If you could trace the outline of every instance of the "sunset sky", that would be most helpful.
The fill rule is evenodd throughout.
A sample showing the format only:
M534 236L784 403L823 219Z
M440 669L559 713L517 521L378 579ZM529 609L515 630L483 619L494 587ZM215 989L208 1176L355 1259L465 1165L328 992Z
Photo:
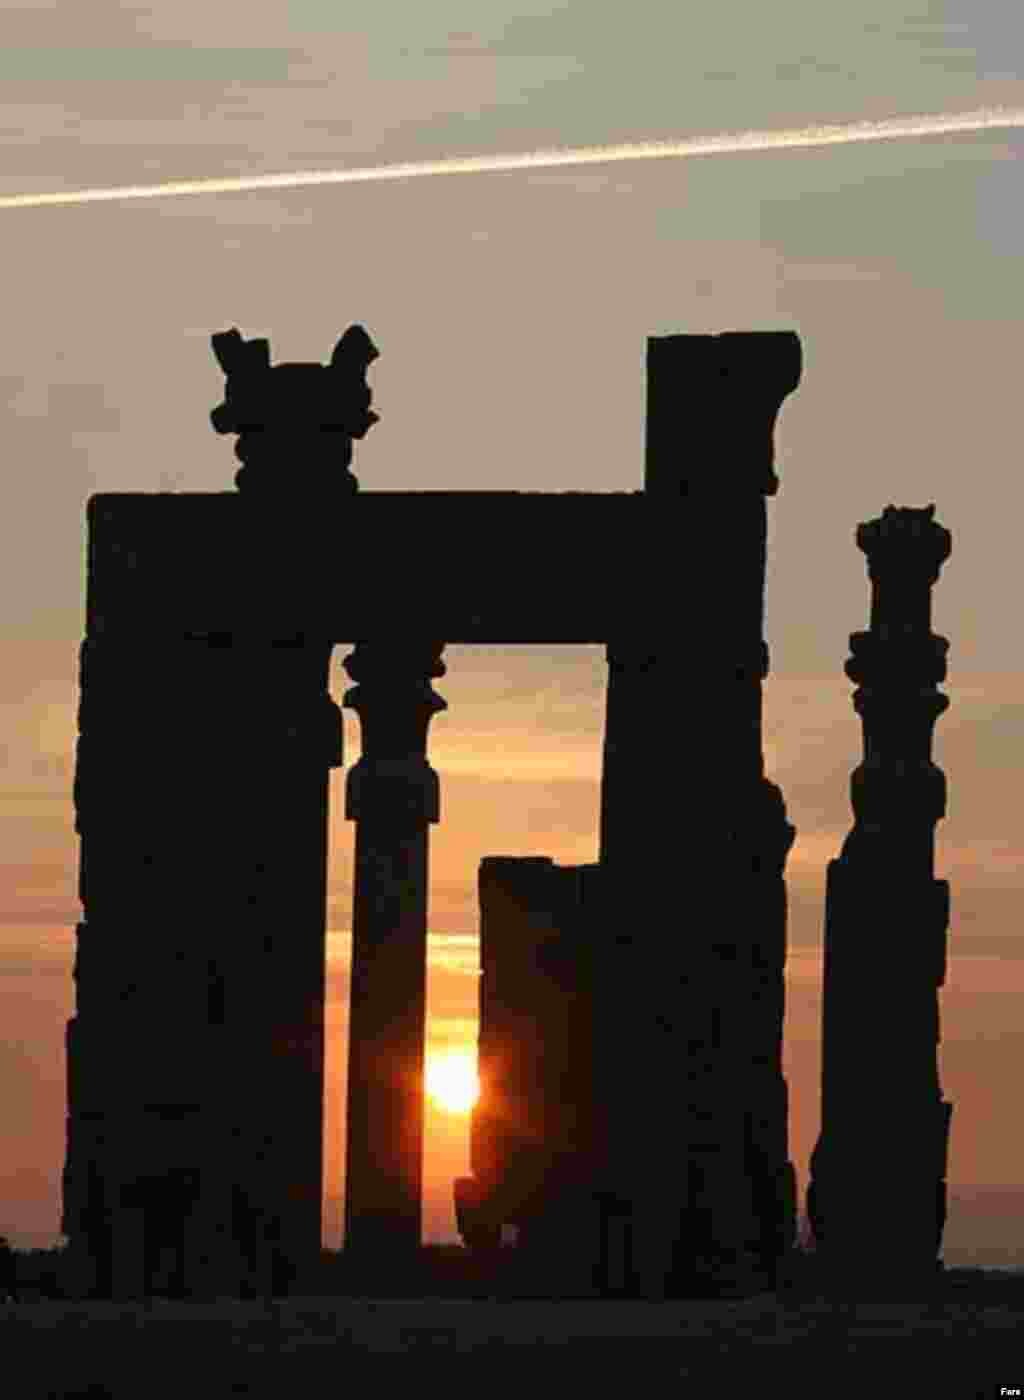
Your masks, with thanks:
M818 1122L820 959L825 868L850 824L848 776L860 758L860 728L842 672L850 631L867 626L869 587L853 529L888 505L935 505L954 547L934 592L934 630L949 638L949 711L937 723L935 757L948 776L949 815L937 830L937 873L951 881L950 969L942 1002L944 1092L953 1103L947 1260L1024 1264L1024 1135L1018 1110L1024 972L1021 785L1024 771L1024 631L1019 624L1021 323L1024 310L1024 131L1000 131L827 148L1 212L0 448L8 490L0 532L0 1231L22 1246L56 1241L64 1134L64 1024L71 1011L78 850L71 799L78 645L84 620L84 505L93 491L230 490L237 462L208 419L224 388L208 337L230 326L270 338L274 360L324 360L348 323L362 321L382 353L369 372L381 421L356 449L354 469L364 489L636 490L642 483L645 337L676 332L795 328L804 342L805 376L780 415L767 588L766 760L799 833L787 866L791 915L786 1036L792 1151L803 1185ZM1001 0L755 0L508 3L497 0L241 3L0 2L0 196L698 135L1024 104L1024 11ZM472 1047L476 1022L476 866L484 854L543 854L570 863L595 859L605 666L602 648L450 647L438 689L450 707L431 724L431 758L442 779L442 823L431 830L430 1050ZM353 825L343 820L343 772L332 775L326 1242L339 1238ZM450 1179L466 1167L466 1118L428 1112L427 1238L454 1237ZM359 756L358 722L346 710L346 761ZM347 688L339 646L331 671L335 699Z

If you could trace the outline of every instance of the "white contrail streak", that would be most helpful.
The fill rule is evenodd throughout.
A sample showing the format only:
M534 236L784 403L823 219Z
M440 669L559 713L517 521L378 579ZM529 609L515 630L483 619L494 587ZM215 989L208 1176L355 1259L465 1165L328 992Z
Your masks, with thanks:
M170 182L146 186L131 186L0 196L0 210L108 201L294 188L454 174L469 174L545 169L640 160L797 149L994 130L1024 128L1024 108L985 108L956 113L944 113L790 129L758 130L663 141L546 150L524 153L464 157L334 170L311 171Z

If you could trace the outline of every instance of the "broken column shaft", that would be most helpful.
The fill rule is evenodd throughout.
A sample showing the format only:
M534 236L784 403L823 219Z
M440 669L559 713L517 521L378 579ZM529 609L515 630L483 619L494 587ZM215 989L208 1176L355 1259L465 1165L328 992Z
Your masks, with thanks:
M937 1066L939 1031L938 989L944 981L949 903L949 883L934 878L934 828L945 813L946 779L930 758L934 725L949 703L936 687L945 678L948 641L931 633L931 590L951 549L951 534L933 520L934 508L898 510L889 505L881 517L858 527L855 541L867 556L872 588L870 629L851 635L846 675L859 686L852 699L864 726L864 759L850 779L854 826L828 869L824 958L821 1134L811 1159L808 1211L827 1278L836 1289L898 1288L903 1296L934 1275L945 1215L945 1180L951 1105L942 1099Z

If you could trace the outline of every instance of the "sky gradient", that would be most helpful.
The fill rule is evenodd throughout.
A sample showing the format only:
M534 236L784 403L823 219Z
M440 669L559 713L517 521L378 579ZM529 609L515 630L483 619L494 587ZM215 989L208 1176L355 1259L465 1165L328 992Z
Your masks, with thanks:
M937 874L951 881L950 969L942 999L942 1085L953 1105L947 1258L1024 1263L1024 1140L1014 1111L1024 973L1016 793L1024 766L1024 639L1016 624L1021 280L1022 132L1004 131L724 157L70 207L3 210L5 335L0 343L0 423L8 492L0 537L0 1231L27 1245L57 1238L64 1124L63 1022L70 1015L78 853L71 801L77 652L84 616L84 504L92 491L229 490L237 463L208 420L224 386L208 337L230 326L270 338L274 359L324 360L347 324L362 320L382 353L369 372L381 421L357 448L353 469L365 489L632 490L642 484L645 337L658 333L793 328L804 341L805 376L780 413L767 585L766 760L799 833L787 866L791 913L786 1036L792 1151L803 1184L818 1123L820 956L825 868L850 824L848 778L860 755L860 728L842 670L851 631L867 626L869 587L853 529L891 504L935 507L954 544L934 592L934 630L950 639L948 711L937 723L935 757L948 776L949 812L937 831ZM1024 105L1024 17L988 0L750 5L564 4L435 3L421 10L380 0L346 30L327 1L249 7L163 0L149 5L1 5L0 195L372 164ZM431 831L431 1044L471 1044L475 1031L476 865L485 854L545 854L565 863L595 859L605 664L601 648L450 647L430 752L442 782L442 823ZM332 777L326 1239L338 1242L352 837L337 772ZM450 1178L465 1167L465 1123L428 1112L428 1238L451 1234ZM346 711L346 762L359 756L358 723ZM339 646L331 669L334 698L346 688Z

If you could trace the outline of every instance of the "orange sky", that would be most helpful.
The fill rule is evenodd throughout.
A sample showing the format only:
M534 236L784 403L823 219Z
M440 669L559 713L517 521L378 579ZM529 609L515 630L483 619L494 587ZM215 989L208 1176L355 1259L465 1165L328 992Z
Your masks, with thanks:
M1020 326L1024 318L1022 133L1008 132L765 154L4 213L4 334L0 339L0 429L5 487L0 548L0 1229L23 1241L54 1238L63 1137L63 1025L70 1009L77 856L70 799L77 650L83 613L85 502L93 491L228 490L237 463L207 417L224 390L208 337L230 326L270 339L274 360L323 360L347 324L363 321L382 353L369 375L381 420L357 448L354 470L364 489L637 490L642 483L645 337L672 333L795 328L804 344L804 379L781 411L776 438L780 492L769 505L767 759L799 834L788 864L792 918L786 1055L791 1079L793 1153L802 1174L817 1125L818 975L825 866L849 826L848 782L861 742L843 670L849 632L867 625L869 590L853 529L886 506L935 504L954 546L935 591L935 629L950 639L950 709L937 723L936 757L949 777L949 817L939 826L937 871L952 884L949 986L942 996L944 1086L955 1104L951 1140L953 1190L975 1195L951 1213L948 1240L1024 1252L1024 1209L998 1188L1024 1182L1015 1079L1024 963L1019 794L1024 776L1024 633L1020 626ZM1023 11L1003 0L858 0L857 5L558 1L558 5L455 0L362 6L157 0L58 2L5 8L0 194L405 161L1024 105ZM432 831L432 1035L472 1038L475 988L472 937L476 864L483 854L545 854L567 863L595 857L604 661L599 649L451 648L431 750L442 779L442 823ZM339 1191L346 927L350 916L351 827L341 818L343 773L332 779L330 1160L334 1199ZM464 1165L464 1127L430 1113L428 1218L434 1231L450 1227L449 1178ZM354 716L346 715L347 761L359 753ZM338 648L330 682L336 699L345 688Z
M434 684L450 705L432 724L430 754L442 780L442 822L432 830L428 1049L473 1046L476 1026L476 867L485 854L544 854L566 864L595 858L604 664L601 648L562 648L545 664L528 648L449 647L449 673ZM950 816L938 827L937 870L952 883L951 971L942 998L942 1078L952 1102L950 1259L982 1250L993 1263L1024 1255L1024 1226L1004 1195L978 1193L976 1188L1005 1188L1024 1178L1024 1135L1010 1107L1015 1101L1019 999L1024 991L1024 964L1014 930L1019 899L1011 789L1003 774L1017 759L999 719L1024 702L1024 678L976 674L946 686L952 705L938 723L936 753L949 778ZM64 1132L63 1026L71 1011L77 857L68 776L74 721L76 643L27 644L6 679L8 705L40 736L35 757L15 765L0 810L6 860L0 870L0 1085L6 1110L0 1124L0 1231L26 1244L56 1238ZM770 770L783 787L798 834L788 865L790 916L785 1063L791 1096L791 1151L803 1181L817 1128L820 1039L820 952L825 862L835 855L849 822L848 778L859 756L860 732L845 679L771 677L766 686L766 744ZM352 825L342 818L343 771L333 772L329 888L329 1038L325 1146L325 1239L335 1245L340 1238ZM452 1238L451 1179L468 1168L467 1124L430 1104L427 1112L426 1237ZM358 725L345 711L347 763L359 755ZM338 647L332 665L332 691L338 699L346 681L339 664L349 648ZM10 678L34 669L52 679L19 689ZM969 1203L954 1197L973 1189Z

